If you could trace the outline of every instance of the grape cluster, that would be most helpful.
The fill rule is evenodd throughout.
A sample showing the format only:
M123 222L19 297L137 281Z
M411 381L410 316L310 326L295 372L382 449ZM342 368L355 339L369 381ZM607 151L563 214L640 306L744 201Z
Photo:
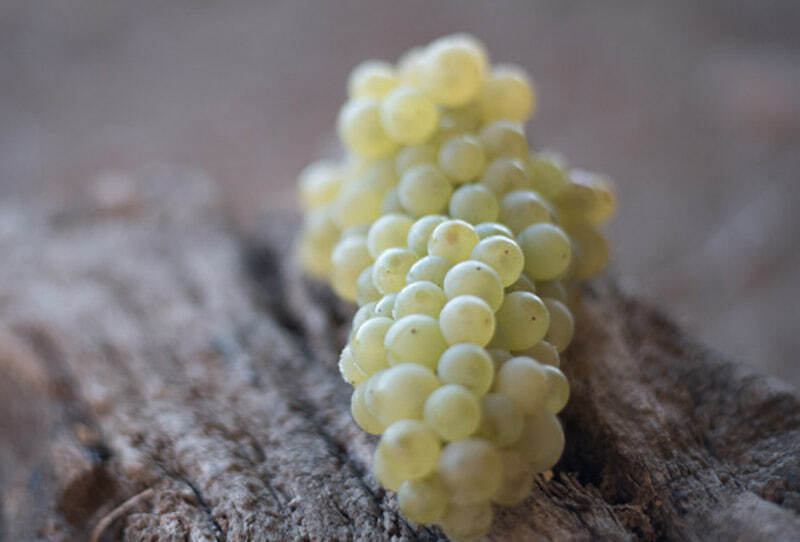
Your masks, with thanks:
M338 135L349 153L342 161L311 164L300 176L299 193L306 215L298 246L299 258L308 273L327 281L339 296L360 305L338 365L343 378L354 386L350 413L362 430L382 436L374 454L373 471L383 486L396 492L403 515L417 523L437 523L454 539L473 539L485 533L492 523L492 503L517 504L530 494L535 473L547 471L560 459L565 436L556 415L569 401L569 383L559 368L560 354L572 340L574 325L565 285L601 272L608 259L608 246L598 227L612 215L615 203L612 185L601 175L568 167L558 155L530 151L522 126L537 106L533 84L521 69L505 65L491 66L484 46L469 35L453 35L406 53L396 65L375 61L364 62L351 73L348 86L349 99L338 116Z

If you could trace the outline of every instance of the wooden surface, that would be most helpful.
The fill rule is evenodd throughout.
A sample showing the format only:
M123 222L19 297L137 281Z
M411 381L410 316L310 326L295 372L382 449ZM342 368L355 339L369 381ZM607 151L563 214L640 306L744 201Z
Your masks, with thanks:
M296 220L285 213L268 217L256 236L245 239L233 232L221 214L217 190L206 179L182 170L154 169L96 188L82 204L68 209L18 208L2 212L0 284L0 449L0 538L8 540L263 540L333 540L436 539L440 532L413 526L398 515L394 496L383 491L368 471L375 439L358 430L348 414L349 387L340 380L335 363L353 309L337 302L327 290L302 278L288 256ZM490 539L791 540L800 530L800 399L782 384L732 364L696 342L613 280L600 279L585 287L583 302L577 309L578 333L562 364L572 383L572 400L562 416L567 434L566 454L551 475L540 478L526 503L499 511Z

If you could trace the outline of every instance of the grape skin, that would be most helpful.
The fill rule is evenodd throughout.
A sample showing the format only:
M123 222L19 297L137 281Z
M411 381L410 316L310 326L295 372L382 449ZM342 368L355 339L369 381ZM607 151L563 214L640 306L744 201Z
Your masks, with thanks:
M454 441L468 437L477 429L480 422L481 410L477 397L464 387L457 384L445 384L431 393L425 402L423 415L426 425L432 429L445 441Z
M482 396L490 389L494 376L494 365L492 359L486 350L477 345L468 343L461 343L450 346L439 358L436 371L440 380L444 383L460 384L478 397Z
M502 282L494 269L482 262L474 260L466 260L454 266L445 274L443 291L449 300L461 295L472 295L483 299L494 312L503 304L504 292Z
M444 337L448 344L469 343L485 346L491 339L494 333L495 325L494 315L488 304L483 300L475 296L467 295L462 295L449 300L445 305L440 313L439 322Z

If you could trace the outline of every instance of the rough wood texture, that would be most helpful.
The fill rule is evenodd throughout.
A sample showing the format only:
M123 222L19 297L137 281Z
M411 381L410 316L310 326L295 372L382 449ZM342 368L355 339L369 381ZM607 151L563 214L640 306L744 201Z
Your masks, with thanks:
M439 531L415 528L398 515L394 498L382 490L368 472L374 439L357 429L348 415L349 390L337 375L336 358L351 312L321 287L301 279L286 257L295 222L287 217L270 217L258 239L244 241L226 227L213 186L194 175L164 169L140 173L130 186L121 181L103 187L77 209L55 212L6 206L0 209L0 424L1 533L6 539L251 540L437 539ZM587 287L578 310L579 333L563 364L574 391L564 416L568 450L552 476L541 479L526 504L499 511L491 539L789 540L800 532L800 402L792 390L731 364L691 340L658 312L606 279Z

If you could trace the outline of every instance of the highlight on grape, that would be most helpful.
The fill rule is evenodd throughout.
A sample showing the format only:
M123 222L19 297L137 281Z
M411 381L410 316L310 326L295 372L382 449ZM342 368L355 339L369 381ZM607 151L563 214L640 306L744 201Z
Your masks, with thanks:
M296 252L307 273L330 284L339 297L358 304L349 339L338 362L341 375L352 387L351 417L364 431L381 436L373 458L373 473L385 488L396 492L402 514L413 522L439 525L452 539L471 540L486 534L492 524L493 504L512 506L529 497L536 473L546 472L558 462L564 447L564 434L557 415L569 401L569 382L560 367L560 355L573 339L574 321L569 306L569 285L603 271L609 256L608 244L599 229L615 211L613 184L603 175L571 167L561 155L532 150L522 125L535 112L537 101L534 85L523 69L503 64L491 65L486 47L472 36L458 33L408 51L395 64L370 59L354 69L348 81L348 99L338 115L337 132L347 154L341 160L311 164L299 176L298 190L305 217Z

